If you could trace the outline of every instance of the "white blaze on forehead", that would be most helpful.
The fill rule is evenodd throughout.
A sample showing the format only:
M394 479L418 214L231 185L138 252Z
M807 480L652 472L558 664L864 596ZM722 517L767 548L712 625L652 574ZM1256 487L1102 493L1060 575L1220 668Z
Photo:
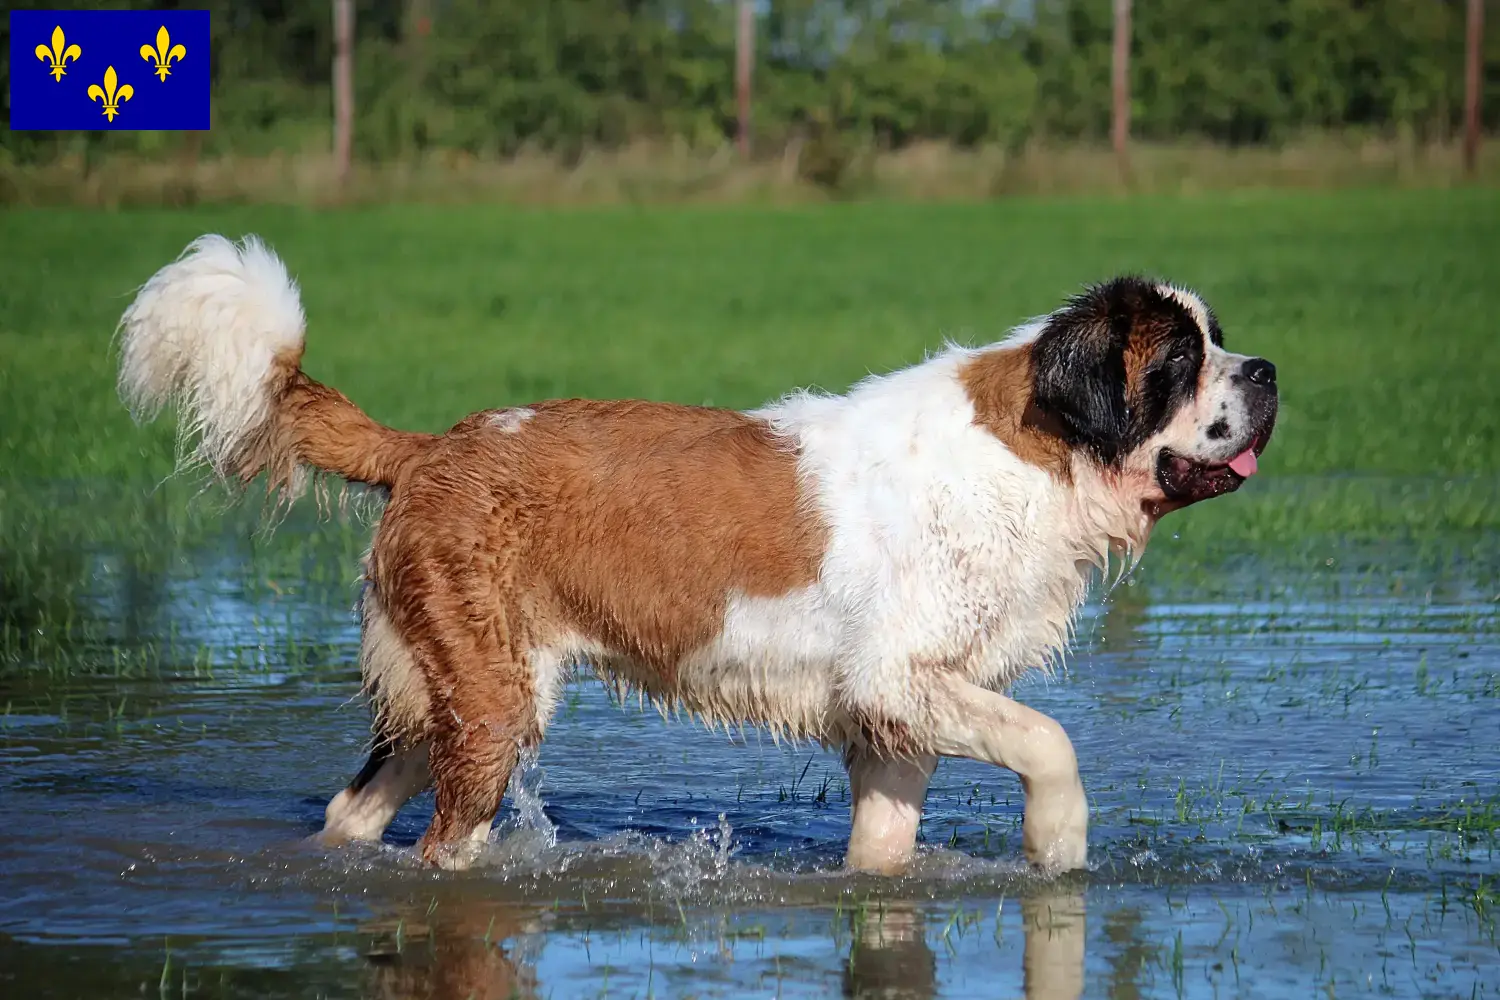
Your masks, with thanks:
M1209 322L1207 306L1197 294L1189 290L1169 284L1159 284L1156 289L1164 296L1175 300L1189 312L1205 337L1209 336Z

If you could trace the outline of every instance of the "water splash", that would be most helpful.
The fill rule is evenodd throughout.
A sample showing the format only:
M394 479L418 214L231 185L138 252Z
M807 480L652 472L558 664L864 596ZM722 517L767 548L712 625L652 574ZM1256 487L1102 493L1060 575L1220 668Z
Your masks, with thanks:
M739 847L731 847L732 827L727 821L726 814L720 812L717 830L719 834L717 850L715 857L715 866L717 874L721 876L727 871L730 855L739 852Z
M491 833L490 844L504 843L509 854L516 855L534 855L553 849L557 844L557 828L546 815L545 803L540 790L545 770L539 765L539 750L533 746L522 751L512 775L509 788L514 812Z

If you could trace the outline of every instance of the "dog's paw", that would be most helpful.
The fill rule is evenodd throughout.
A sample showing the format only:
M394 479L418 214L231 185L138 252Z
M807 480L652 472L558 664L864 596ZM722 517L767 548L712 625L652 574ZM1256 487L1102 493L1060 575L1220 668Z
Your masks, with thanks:
M1050 875L1087 867L1088 804L1081 783L1074 781L1064 788L1028 795L1023 822L1023 849L1029 863Z

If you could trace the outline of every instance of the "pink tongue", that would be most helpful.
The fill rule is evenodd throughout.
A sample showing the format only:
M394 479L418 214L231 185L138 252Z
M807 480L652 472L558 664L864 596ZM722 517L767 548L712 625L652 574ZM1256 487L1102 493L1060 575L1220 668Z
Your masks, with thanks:
M1246 450L1233 458L1228 464L1230 469L1241 477L1247 478L1255 474L1258 468L1257 458L1252 448L1247 448Z

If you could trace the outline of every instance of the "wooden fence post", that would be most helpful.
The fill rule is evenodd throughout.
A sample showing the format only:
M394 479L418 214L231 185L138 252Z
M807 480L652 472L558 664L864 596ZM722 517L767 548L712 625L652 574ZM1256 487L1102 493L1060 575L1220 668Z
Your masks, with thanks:
M754 12L751 0L739 0L736 40L736 88L738 115L737 147L741 157L747 159L750 154L751 102L751 83L754 58Z
M333 0L333 12L335 49L333 62L334 130L334 152L338 183L341 191L346 191L352 165L353 119L354 115L353 64L354 9L352 0Z
M1465 173L1471 176L1475 173L1481 137L1482 38L1483 32L1483 0L1468 0L1467 11L1464 134L1463 158Z
M1128 148L1130 121L1129 65L1131 34L1131 0L1113 0L1114 17L1112 71L1112 110L1111 137L1122 180L1129 179L1129 155Z

